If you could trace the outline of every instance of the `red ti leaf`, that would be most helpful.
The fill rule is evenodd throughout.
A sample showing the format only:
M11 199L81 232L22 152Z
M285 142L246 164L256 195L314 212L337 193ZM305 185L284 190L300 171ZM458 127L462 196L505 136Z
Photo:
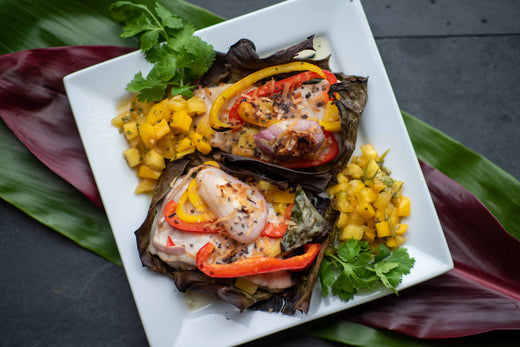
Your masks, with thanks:
M58 175L70 183L102 209L102 203L87 160L65 92L62 80L65 75L117 56L130 52L133 48L108 46L79 46L77 47L63 47L28 50L0 56L0 115L6 124L34 155Z
M427 164L420 162L424 174L445 234L454 262L454 269L446 274L401 292L399 296L389 296L377 301L338 314L340 318L377 328L388 329L420 338L447 338L460 337L499 329L520 329L520 242L505 231L498 221L476 197L450 178Z

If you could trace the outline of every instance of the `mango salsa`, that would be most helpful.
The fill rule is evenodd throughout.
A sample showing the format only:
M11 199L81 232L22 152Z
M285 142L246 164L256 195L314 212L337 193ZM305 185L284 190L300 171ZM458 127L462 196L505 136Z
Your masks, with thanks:
M390 178L390 171L383 166L384 155L380 156L371 144L361 146L362 156L354 156L342 171L336 177L337 183L326 190L333 201L333 207L340 212L335 224L336 233L340 242L351 238L367 240L374 249L381 243L392 249L398 247L406 241L404 235L408 228L407 224L402 223L401 219L410 215L411 211L410 199L402 194L404 183Z
M206 155L210 153L212 149L208 141L213 131L203 116L199 128L195 132L193 117L207 112L205 101L199 97L193 97L187 100L180 95L162 100L157 103L145 103L138 101L136 97L126 103L119 114L114 117L111 122L127 140L128 148L123 151L123 155L129 167L135 170L139 178L139 182L135 190L135 194L153 193L157 182L168 162L180 158L197 150Z

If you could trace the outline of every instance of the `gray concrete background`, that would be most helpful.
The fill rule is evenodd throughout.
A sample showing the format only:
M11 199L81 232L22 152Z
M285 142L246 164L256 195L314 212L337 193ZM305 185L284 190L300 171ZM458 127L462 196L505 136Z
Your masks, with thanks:
M520 163L518 159L520 124L520 72L520 2L513 0L364 0L363 5L395 92L400 107L486 157L520 180ZM0 271L3 275L0 287L0 346L147 346L146 340L123 269L108 262L82 248L28 217L19 210L0 200L2 239L0 243L0 253L4 259L0 264ZM230 18L279 2L264 0L194 0L193 2L225 18ZM269 344L280 346L337 346L334 342L308 337L291 329L250 343L248 347Z

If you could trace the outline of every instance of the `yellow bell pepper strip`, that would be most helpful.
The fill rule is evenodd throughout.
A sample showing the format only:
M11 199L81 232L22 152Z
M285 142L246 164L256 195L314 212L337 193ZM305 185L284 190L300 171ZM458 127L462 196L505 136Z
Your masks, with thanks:
M322 128L327 131L332 132L339 132L342 130L341 125L341 120L336 120L338 121L320 121L319 123Z
M285 64L268 67L248 75L235 83L223 91L215 100L209 112L209 121L212 128L217 131L223 131L233 129L240 127L240 124L235 124L225 123L220 120L218 116L220 110L226 102L239 93L250 87L250 86L259 81L268 77L280 74L296 71L301 71L308 70L317 73L319 77L326 78L325 74L322 69L315 65L305 62L294 62Z
M297 271L305 270L310 266L317 256L321 248L321 244L318 243L305 245L305 254L299 255L284 259L269 257L259 257L247 258L228 264L217 264L209 262L209 258L215 247L214 245L208 242L197 252L196 264L198 269L209 277L218 278L233 278L257 274L286 270Z
M187 213L184 206L189 197L189 189L187 189L180 197L176 207L176 214L180 220L189 223L194 223L209 222L216 219L211 217L208 213L196 214ZM201 199L201 203L203 203L202 201Z
M268 83L247 93L247 96L259 98L264 96L283 93L282 92L287 89L293 89L305 82L315 78L324 77L313 71L307 71L273 83ZM268 127L279 120L275 119L263 123L256 120L250 114L249 117L239 113L239 107L245 99L241 98L235 102L230 110L229 117L229 122L232 124L241 124L245 121L252 124L264 127ZM322 71L330 85L337 83L337 79L333 73L323 69ZM323 92L327 95L328 89Z
M192 179L189 184L187 190L188 198L189 200L192 204L197 212L202 213L207 212L207 207L206 205L200 196L197 191L197 184L195 179Z

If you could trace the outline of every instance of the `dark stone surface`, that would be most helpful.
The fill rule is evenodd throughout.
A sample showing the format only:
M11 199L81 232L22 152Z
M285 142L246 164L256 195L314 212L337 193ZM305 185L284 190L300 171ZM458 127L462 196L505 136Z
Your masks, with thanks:
M363 4L400 107L493 161L516 178L520 180L520 162L517 158L517 152L520 148L520 87L519 81L520 51L520 2L516 1L384 0L364 0ZM0 346L146 346L147 342L123 269L104 260L28 217L22 212L1 200L0 204L1 232L0 253L4 261L0 263L2 278L0 286ZM226 1L197 0L193 2L227 19L279 2L266 0ZM308 337L292 329L249 343L248 347L275 344L279 346L336 346L334 342Z

